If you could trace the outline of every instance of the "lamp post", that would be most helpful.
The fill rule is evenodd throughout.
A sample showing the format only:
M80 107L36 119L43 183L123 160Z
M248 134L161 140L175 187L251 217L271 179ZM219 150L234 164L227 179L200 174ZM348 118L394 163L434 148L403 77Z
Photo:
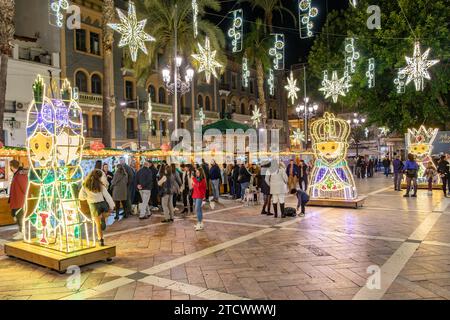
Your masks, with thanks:
M303 116L304 120L305 143L305 150L307 150L308 146L308 120L314 116L319 108L317 104L309 104L310 99L307 97L304 98L304 103L297 106L296 109L297 115L299 119L299 124L300 122L300 117Z
M356 113L354 113L352 119L348 119L347 122L352 128L356 128L360 127L365 124L366 120L365 118L361 116ZM353 138L356 148L356 157L360 156L359 155L359 150L360 140L357 134L355 134L354 133Z
M136 104L137 108L137 127L138 149L140 152L141 148L141 127L140 125L141 121L140 102L141 102L139 96L137 96L136 100L128 101L124 101L119 104L123 107L126 107L131 104Z

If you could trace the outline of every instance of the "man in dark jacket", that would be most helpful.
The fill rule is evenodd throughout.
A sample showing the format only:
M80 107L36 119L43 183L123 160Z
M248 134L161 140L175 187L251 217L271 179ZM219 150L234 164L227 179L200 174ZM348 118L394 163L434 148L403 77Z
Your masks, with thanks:
M13 235L13 240L19 240L23 239L22 226L22 222L24 211L24 207L27 189L28 183L28 171L20 166L20 163L16 160L12 160L10 163L10 168L13 173L13 176L10 188L10 192L9 205L11 210L11 214L15 219L19 227L19 231Z
M123 209L128 211L126 212L131 212L131 206L133 203L135 195L136 189L136 183L135 179L136 173L134 169L126 163L126 162L125 158L121 157L119 161L119 162L123 167L126 173L128 178L127 183L128 192L127 193L127 197L126 206L128 207Z
M395 191L401 191L401 182L403 178L403 168L404 166L400 156L397 156L396 159L393 160L394 180L394 185Z
M209 174L211 181L213 193L213 199L214 203L219 201L220 192L220 188L221 172L219 167L215 161L213 160L211 168Z
M237 199L240 198L240 193L241 195L240 188L240 184L238 181L240 166L235 161L234 167L232 173L232 178L234 189L233 199Z
M206 197L206 202L209 202L209 198L210 194L209 195L210 179L210 170L209 165L204 161L206 160L202 159L202 163L201 166L205 174L206 184L206 192L205 199Z
M309 169L307 164L306 164L304 160L300 160L299 171L299 184L301 189L305 191L307 190L308 184L308 173Z
M246 189L250 186L249 185L251 178L251 174L246 167L245 164L241 164L241 166L239 170L239 174L238 178L240 185L241 191L240 198L243 202L244 198Z
M442 185L445 198L447 195L447 189L449 193L448 195L450 196L450 164L446 159L445 155L442 155L439 162L438 163L437 170L442 180ZM448 185L448 190L447 187L447 183Z
M136 176L137 188L141 194L142 202L140 206L140 214L139 219L147 219L150 217L151 213L149 209L149 202L151 195L151 191L153 187L153 183L154 179L152 170L150 170L150 161L146 160L143 167L137 172Z
M290 192L295 190L296 185L300 175L299 171L299 167L295 164L294 159L291 159L289 164L286 169L286 173L288 177L288 188Z
M158 197L159 189L157 181L158 171L158 170L152 162L150 165L150 169L152 173L152 180L151 199L151 210L154 211L158 210Z
M387 155L384 159L383 158L382 164L384 168L384 173L386 177L388 177L390 172L390 164L391 162Z

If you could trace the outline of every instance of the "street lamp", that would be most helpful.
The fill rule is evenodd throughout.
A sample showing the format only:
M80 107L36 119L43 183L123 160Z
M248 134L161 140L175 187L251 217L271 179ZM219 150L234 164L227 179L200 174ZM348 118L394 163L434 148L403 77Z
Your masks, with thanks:
M307 149L308 145L308 120L314 116L315 116L317 111L318 111L319 106L315 103L311 105L309 102L310 101L309 97L305 97L304 100L304 104L299 105L295 108L299 121L299 127L300 125L300 117L302 117L303 115L304 120L305 142L305 150Z
M138 129L137 127L138 139L138 149L140 152L141 148L141 125L140 127L141 121L140 103L140 99L138 95L136 99L137 100L124 101L120 102L120 106L122 107L126 107L131 104L136 104L137 108L137 112L138 114L137 119L137 123Z

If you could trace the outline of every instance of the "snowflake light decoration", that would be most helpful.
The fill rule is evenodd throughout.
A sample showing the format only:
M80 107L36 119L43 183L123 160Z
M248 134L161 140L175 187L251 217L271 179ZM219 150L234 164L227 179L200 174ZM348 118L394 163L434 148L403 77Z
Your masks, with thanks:
M216 59L217 50L212 51L211 48L209 37L205 37L205 44L204 48L199 42L198 44L199 54L192 54L192 57L199 62L199 66L198 73L205 72L206 81L209 85L211 77L211 73L216 79L218 77L217 73L216 68L222 68L222 64L220 64Z
M259 127L258 126L261 121L261 119L262 115L258 106L255 106L255 109L253 110L251 120L252 120L255 127Z
M293 105L295 102L295 101L298 97L297 92L301 90L296 86L297 82L297 79L294 79L292 70L290 73L290 77L286 79L288 83L285 87L285 88L288 92L288 99L291 99Z
M132 61L136 62L137 58L138 50L142 50L146 54L148 54L147 48L145 42L151 41L155 41L155 38L145 32L144 30L147 20L145 19L137 22L136 12L136 8L134 3L130 1L128 11L128 17L124 15L120 9L116 9L120 19L121 23L117 24L113 23L109 23L108 26L123 35L118 45L121 48L127 46L129 46Z
M336 103L338 99L339 95L344 96L346 96L345 92L346 86L345 82L346 78L344 77L339 79L337 73L337 71L333 71L332 78L331 80L324 78L322 83L323 87L319 89L319 91L323 91L325 95L325 99L332 97L333 102ZM348 84L349 87L352 84Z
M305 141L305 133L299 129L296 129L291 136L291 138L296 146L297 145L298 145Z
M429 47L422 55L420 47L420 42L416 41L414 47L414 54L412 58L408 57L405 57L407 64L407 66L403 68L399 71L399 74L407 75L406 85L407 85L414 80L416 91L422 91L424 88L424 78L430 80L431 78L428 69L432 66L438 63L441 60L428 60L428 56L430 51Z

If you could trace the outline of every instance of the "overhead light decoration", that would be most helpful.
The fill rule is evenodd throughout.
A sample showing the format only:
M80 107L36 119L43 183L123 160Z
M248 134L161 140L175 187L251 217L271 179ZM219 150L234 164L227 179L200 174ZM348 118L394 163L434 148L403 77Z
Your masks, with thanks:
M50 7L49 5L50 12L50 16L54 16L55 17L55 21L50 21L50 24L55 25L61 29L64 25L64 14L63 12L68 10L69 6L69 1L65 0L50 0Z
M233 19L231 28L228 31L228 35L232 40L231 45L232 43L232 52L235 53L240 52L242 51L243 43L243 11L242 9L238 9L231 12L232 15L233 13Z
M429 47L422 55L419 41L416 41L414 45L414 53L412 58L408 57L405 57L407 64L407 66L403 68L399 71L399 74L406 75L407 77L405 85L408 85L413 80L415 84L416 91L423 91L424 87L424 79L431 79L428 69L432 66L438 63L441 60L428 60L428 56L431 50Z
M148 95L147 110L148 118L151 123L152 120L152 110L153 112L152 99L150 92Z
M345 59L344 76L346 80L345 81L345 88L346 92L349 92L349 88L351 87L350 83L351 81L351 77L356 71L356 59L357 61L360 57L360 53L355 49L355 39L353 38L346 38L345 41L345 50L344 48L345 54Z
M301 130L297 128L298 129L294 130L292 136L291 134L291 139L295 145L301 145L305 140L305 135L304 131Z
M192 6L193 18L193 22L194 38L197 38L198 34L198 5L197 0L192 0Z
M382 136L386 136L388 135L390 131L389 128L385 127L382 127L378 128L380 132L380 133Z
M349 0L350 5L352 5L355 9L357 7L358 1L356 0Z
M244 88L248 88L249 84L250 72L248 65L248 59L245 57L243 57L242 62L242 85Z
M275 82L274 71L271 69L269 69L268 84L269 90L269 94L272 96L274 96L275 92Z
M300 32L300 38L305 39L313 36L313 34L312 30L314 26L313 21L312 23L311 18L313 18L317 16L319 12L319 11L316 7L312 7L311 4L312 0L301 0L298 4L299 10Z
M288 92L288 99L291 99L292 104L294 104L296 99L298 98L297 92L301 90L297 87L297 79L294 79L293 73L291 70L290 75L290 77L286 79L288 83L285 87L285 88Z
M206 116L203 110L203 108L200 108L199 113L199 119L202 126L203 126L206 118Z
M326 99L330 97L332 97L333 102L335 103L338 101L338 97L341 96L346 96L345 92L346 86L345 81L345 77L339 79L337 73L337 71L333 71L332 76L332 80L328 80L327 76L326 78L324 77L322 84L323 87L318 90L324 92L325 98ZM348 85L351 86L351 84Z
M258 106L255 106L254 111L253 109L251 120L253 121L253 125L257 128L258 127L261 120L262 115Z
M397 76L394 80L394 85L395 83L396 89L398 94L402 94L405 93L406 85L406 76L404 73L400 73L400 71L401 69L398 70Z
M192 56L199 64L198 73L205 72L206 81L209 85L211 78L211 74L216 78L218 77L217 73L216 68L222 68L222 64L220 64L216 59L217 50L211 50L210 40L207 36L205 39L205 44L204 48L199 42L198 44L199 54L192 54Z
M357 191L353 176L347 164L348 141L350 133L350 126L345 120L337 118L333 114L326 112L322 118L313 122L311 126L311 132L313 141L312 145L315 158L315 162L311 176L311 182L308 188L308 193L312 199L323 199L352 200L357 198Z
M368 83L368 87L370 88L374 88L375 86L375 60L374 58L370 58L368 62L368 68L366 72L366 76Z
M95 230L92 219L87 217L81 212L77 190L83 179L83 172L81 164L84 143L82 110L73 98L73 92L68 81L64 81L61 90L61 99L50 99L45 96L45 86L42 77L38 76L33 86L33 93L34 99L28 110L27 117L27 148L30 167L28 177L27 200L25 205L23 222L24 242L66 253L74 252L95 247Z
M273 68L276 70L283 70L285 65L284 63L285 57L285 39L284 34L271 34L274 36L275 40L274 42L274 46L269 49L269 55L274 58L273 59Z
M366 127L364 130L365 134L365 137L368 138L369 136L369 128Z
M137 61L137 56L139 49L146 54L148 54L147 48L145 42L155 41L155 38L148 34L144 30L148 19L137 21L135 4L130 0L128 11L128 17L124 15L120 9L116 8L121 23L116 24L114 23L109 23L108 26L122 35L122 37L118 45L120 48L128 46L130 51L132 61L135 62Z

